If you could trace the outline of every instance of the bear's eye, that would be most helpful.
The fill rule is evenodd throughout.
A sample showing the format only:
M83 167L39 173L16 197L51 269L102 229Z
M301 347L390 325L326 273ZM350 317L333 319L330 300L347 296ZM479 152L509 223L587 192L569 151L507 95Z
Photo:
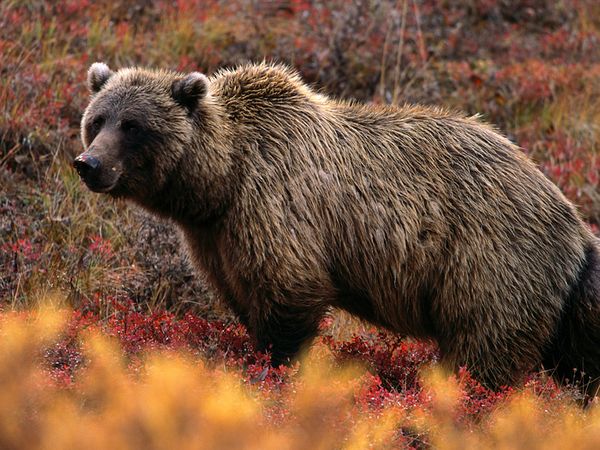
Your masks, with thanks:
M132 135L137 133L140 131L140 127L138 123L137 122L128 120L129 121L123 121L121 125L122 130L126 133Z
M101 129L104 123L104 118L100 116L100 117L95 118L92 122L90 126L90 131L92 135L97 135Z

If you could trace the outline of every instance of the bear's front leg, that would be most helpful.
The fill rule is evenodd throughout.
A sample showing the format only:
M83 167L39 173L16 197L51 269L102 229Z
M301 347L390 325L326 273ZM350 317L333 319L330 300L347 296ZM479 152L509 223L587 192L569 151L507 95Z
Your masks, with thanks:
M258 350L271 353L271 365L276 368L282 364L288 365L297 357L299 352L309 345L318 332L319 324L328 309L317 302L311 302L306 299L297 303L293 303L288 300L274 304L265 305L253 322L250 330L256 340Z

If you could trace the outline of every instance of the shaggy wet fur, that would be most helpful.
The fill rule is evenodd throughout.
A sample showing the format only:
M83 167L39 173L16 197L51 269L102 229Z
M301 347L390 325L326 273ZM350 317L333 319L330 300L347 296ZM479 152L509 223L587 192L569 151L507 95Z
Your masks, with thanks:
M316 335L320 319L334 305L370 322L408 336L437 340L445 363L454 368L463 365L490 388L516 382L526 372L545 362L560 377L569 376L575 366L593 378L600 376L600 247L569 201L513 144L476 118L425 106L374 106L330 99L309 89L293 71L281 66L258 64L220 72L211 77L126 68L115 73L100 63L91 67L88 81L93 95L82 122L82 136L87 152L102 160L110 195L126 197L159 215L173 219L182 232L193 262L207 277L255 337L260 349L270 348L274 365L289 360ZM127 139L131 122L137 134Z

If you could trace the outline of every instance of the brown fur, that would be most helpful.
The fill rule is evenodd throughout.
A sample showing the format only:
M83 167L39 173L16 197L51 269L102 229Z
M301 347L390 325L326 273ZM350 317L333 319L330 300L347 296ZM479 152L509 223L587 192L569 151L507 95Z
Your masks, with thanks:
M591 377L600 376L600 267L599 246L570 203L514 145L481 121L437 108L376 106L334 100L313 92L290 69L261 63L219 72L212 77L128 68L115 73L96 63L90 70L90 88L94 94L82 120L82 137L88 152L102 161L103 192L129 198L153 212L174 220L183 233L193 261L208 277L263 349L270 347L275 365L292 357L317 333L318 322L332 305L369 321L408 336L437 339L445 362L453 368L464 364L482 381L492 387L515 382L525 372L545 361L565 376L571 367L592 368ZM143 131L128 140L121 124L133 120ZM93 130L89 124L102 115L104 124Z

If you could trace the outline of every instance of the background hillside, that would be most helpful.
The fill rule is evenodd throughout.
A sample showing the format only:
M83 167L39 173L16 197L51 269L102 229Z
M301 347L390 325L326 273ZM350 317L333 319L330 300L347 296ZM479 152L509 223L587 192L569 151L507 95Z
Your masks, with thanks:
M327 95L378 103L415 102L440 105L481 115L524 149L575 204L596 233L600 224L600 3L594 0L459 0L329 1L205 0L63 1L8 0L0 3L0 299L4 324L11 310L28 310L47 298L72 309L54 340L31 339L45 349L39 368L39 352L0 342L0 358L23 354L19 362L41 372L57 388L78 386L77 375L107 354L95 347L86 354L86 333L93 329L118 341L118 358L126 379L135 368L145 367L144 356L158 349L188 352L194 360L211 360L234 372L243 385L264 369L268 356L255 354L244 331L188 267L171 226L129 206L86 192L69 163L81 150L79 123L88 98L84 77L91 62L104 61L114 68L137 65L210 73L219 68L264 59L285 62L296 68L308 82ZM438 357L434 345L400 340L338 316L324 324L321 347L334 355L333 365L358 356L369 370L350 391L332 389L330 394L353 399L347 404L321 402L321 380L299 381L286 369L272 370L260 390L260 413L248 413L249 422L284 423L293 437L301 416L308 421L301 426L336 442L316 418L331 413L343 436L360 441L373 426L360 420L378 419L396 408L403 413L391 420L381 440L385 445L418 447L443 442L462 442L475 429L484 437L523 443L526 436L510 436L510 426L530 428L532 442L550 438L546 431L555 428L590 447L600 435L598 419L569 409L579 395L573 388L559 389L543 374L532 374L524 390L490 393L473 381L466 371L456 383L438 379L449 399L424 389L418 370ZM286 390L305 382L314 389L303 407L293 403ZM0 447L5 435L15 445L21 435L0 420ZM33 387L18 384L14 407L18 409ZM212 365L194 379L222 380ZM488 415L500 404L509 418ZM339 416L346 405L356 416ZM501 433L492 428L500 422L509 430ZM15 372L0 372L11 381ZM122 420L141 420L135 413ZM163 414L173 411L160 402ZM27 322L29 312L16 314ZM131 397L117 389L124 402ZM82 406L75 393L74 405Z

